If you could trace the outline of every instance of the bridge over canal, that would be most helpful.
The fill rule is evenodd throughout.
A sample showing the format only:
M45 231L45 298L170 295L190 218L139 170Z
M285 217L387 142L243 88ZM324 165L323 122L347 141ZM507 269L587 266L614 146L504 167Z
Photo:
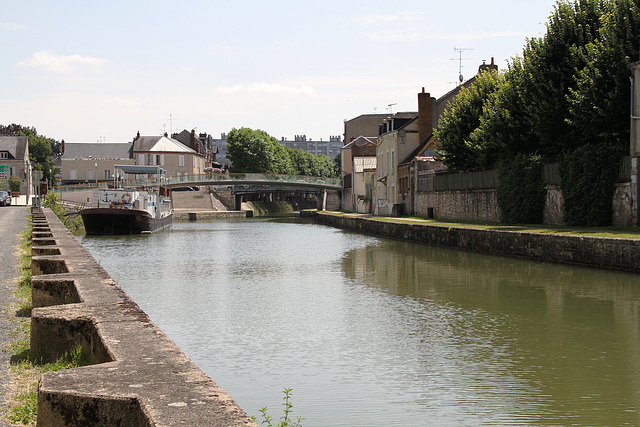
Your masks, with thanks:
M156 167L127 165L115 167L126 173L128 177L154 173L150 178L100 182L75 186L65 186L63 191L69 191L98 188L105 188L112 185L151 187L159 185L171 189L196 186L228 187L231 191L235 198L234 203L236 210L240 207L243 195L261 193L295 192L300 193L315 193L322 202L322 206L326 206L327 193L340 191L342 187L340 179L292 175L241 173L203 174L176 176L165 176L164 171L160 167Z

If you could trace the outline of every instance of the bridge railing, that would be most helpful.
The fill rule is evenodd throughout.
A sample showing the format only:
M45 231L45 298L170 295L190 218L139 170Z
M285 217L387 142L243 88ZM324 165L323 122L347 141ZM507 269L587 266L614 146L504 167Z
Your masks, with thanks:
M314 185L326 187L337 187L341 188L341 180L333 178L290 175L267 174L239 173L226 174L207 174L185 175L177 177L174 176L162 178L160 182L156 178L144 179L129 179L118 183L124 186L156 186L160 184L165 186L196 185L235 185L236 181L239 186L245 182L249 182L254 185L258 185L263 182L267 185L276 185L279 183L291 185L293 184ZM61 191L79 191L98 188L105 188L114 182L99 182L68 186L63 186Z
M264 174L246 173L236 173L232 174L208 174L188 175L177 177L169 177L165 180L167 185L173 185L179 183L204 183L214 185L217 183L227 183L236 181L240 184L246 181L254 183L257 182L265 182L265 184L269 184L281 182L282 183L294 184L299 183L317 185L340 186L341 182L340 179L321 177L302 176L292 175Z

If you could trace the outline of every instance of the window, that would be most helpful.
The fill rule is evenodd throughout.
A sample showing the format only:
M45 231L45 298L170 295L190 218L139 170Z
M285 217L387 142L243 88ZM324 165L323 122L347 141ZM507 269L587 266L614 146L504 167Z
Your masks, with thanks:
M69 178L71 180L77 180L77 169L70 169L70 173Z
M154 165L164 165L164 156L163 154L159 154L154 156L155 157L155 161Z
M9 153L5 151L1 151L3 152L0 152L0 159L8 159L9 157Z
M185 157L182 153L180 156L179 154L179 167L184 167L185 165Z
M143 154L138 154L138 165L145 165L145 155Z
M193 168L195 169L197 166L197 159L194 155L193 160Z
M390 170L390 174L395 174L395 168L396 170L395 163L395 155L394 151L391 151L391 161Z
M104 179L106 180L110 180L112 177L111 170L109 169L105 169L104 172Z

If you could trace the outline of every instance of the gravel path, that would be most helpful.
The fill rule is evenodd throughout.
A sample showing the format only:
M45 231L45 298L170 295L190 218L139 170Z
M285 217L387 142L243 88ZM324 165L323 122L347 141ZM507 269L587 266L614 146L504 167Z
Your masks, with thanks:
M9 207L0 207L0 408L6 407L5 402L9 393L8 384L9 380L8 369L11 355L4 350L9 338L9 334L17 325L10 320L15 314L9 307L16 302L13 292L16 286L18 275L18 248L22 233L26 227L29 208L22 206L11 206ZM10 425L0 418L0 426L6 426Z

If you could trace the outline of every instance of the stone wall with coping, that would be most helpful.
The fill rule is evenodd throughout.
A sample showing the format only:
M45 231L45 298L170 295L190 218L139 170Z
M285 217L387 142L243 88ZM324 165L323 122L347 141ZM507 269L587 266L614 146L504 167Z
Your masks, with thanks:
M415 216L428 217L431 207L434 218L465 221L494 222L500 222L501 214L497 199L497 190L469 190L465 191L441 191L415 192ZM637 201L638 195L637 184L633 181L629 183L617 183L613 199L613 209L612 226L637 226ZM556 186L548 186L542 223L552 225L564 225L563 216L563 197L560 188ZM631 175L634 180L637 176Z
M42 426L94 425L178 426L257 426L229 395L191 361L149 318L93 258L48 208L33 213L32 269L33 307L31 321L31 353L51 362L80 346L90 358L93 365L43 374L38 385L38 410L37 425Z
M433 208L434 217L454 220L469 221L476 221L499 222L501 214L497 201L496 190L471 190L467 191L441 191L419 192L415 192L415 215L428 218L429 208Z
M345 214L340 215L318 212L317 221L322 224L369 234L433 245L438 245L504 256L522 257L536 260L640 272L640 240L578 236L574 235L559 235L501 230L443 226L419 222L395 222Z

